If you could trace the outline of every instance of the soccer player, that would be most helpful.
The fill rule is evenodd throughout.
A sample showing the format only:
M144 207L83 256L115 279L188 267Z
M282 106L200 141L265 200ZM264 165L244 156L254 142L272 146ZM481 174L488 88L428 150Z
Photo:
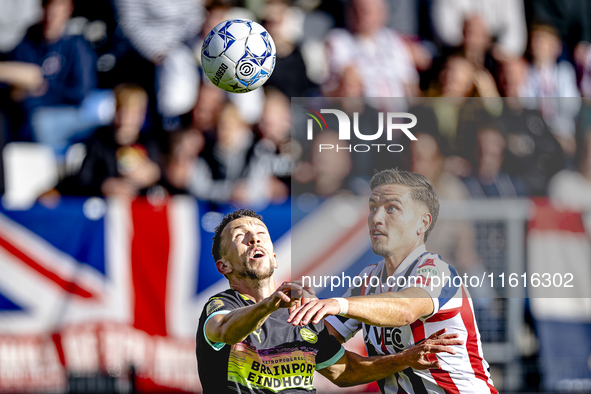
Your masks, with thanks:
M422 343L405 351L383 357L364 357L345 350L336 338L330 335L322 322L301 326L295 326L286 322L289 315L287 308L297 306L306 290L295 283L285 283L276 290L273 273L277 263L269 233L260 216L249 210L239 210L226 216L216 229L212 249L217 269L228 279L231 288L212 297L205 306L199 321L197 336L197 358L200 379L205 393L227 393L314 392L314 372L318 371L339 386L357 385L380 379L411 366L417 369L439 367L439 360L428 360L429 355L438 352L456 353L450 346L462 344L456 335L443 334L441 330Z
M487 363L484 359L472 304L464 285L452 279L458 276L455 269L441 260L440 256L426 251L424 243L435 223L439 212L439 200L430 182L421 174L395 170L386 170L374 175L370 184L372 192L369 202L368 222L373 252L384 259L365 268L359 276L375 277L374 286L349 288L344 298L314 300L295 309L287 321L295 325L321 322L322 317L329 316L325 323L330 332L343 343L362 329L368 355L387 355L402 351L419 342L432 333L444 328L466 340L456 354L439 353L431 356L440 360L440 366L425 370L410 368L393 374L378 382L383 393L405 392L410 394L429 393L497 393L490 376Z

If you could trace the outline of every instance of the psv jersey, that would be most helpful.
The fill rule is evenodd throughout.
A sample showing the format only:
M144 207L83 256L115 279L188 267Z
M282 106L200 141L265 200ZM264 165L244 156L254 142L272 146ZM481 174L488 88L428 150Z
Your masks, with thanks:
M420 371L410 368L392 375L378 382L382 393L392 394L403 393L415 394L456 393L467 394L498 393L494 387L489 372L489 367L483 356L480 337L476 322L472 303L467 291L457 277L454 284L453 278L458 276L454 268L442 261L439 255L427 252L425 246L421 245L416 249L402 262L393 275L389 279L384 260L366 267L358 276L367 278L360 287L351 287L343 297L376 294L399 291L409 287L418 287L423 289L431 296L434 306L434 314L422 318L407 326L401 327L376 327L351 319L340 316L330 316L326 320L347 340L362 330L368 355L381 355L399 352L416 344L443 328L447 328L447 333L459 333L459 338L466 344L454 347L456 354L440 353L431 356L440 359L441 368ZM371 282L370 277L378 277Z
M204 394L237 393L262 394L283 392L288 393L315 393L314 382L314 372L333 365L345 354L345 350L335 337L330 335L322 322L301 327L286 322L290 312L286 309L280 309L272 313L260 328L247 336L245 340L233 345L211 342L205 333L205 326L208 320L215 315L230 313L232 310L254 304L255 303L235 290L230 289L217 294L208 301L200 317L197 335L197 354L198 370Z

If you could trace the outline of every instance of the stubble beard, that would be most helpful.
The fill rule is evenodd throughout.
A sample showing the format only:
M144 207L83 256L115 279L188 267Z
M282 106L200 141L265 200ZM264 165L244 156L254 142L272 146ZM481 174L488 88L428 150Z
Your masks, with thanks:
M274 268L269 261L269 265L262 271L257 271L252 268L247 266L242 270L236 273L239 277L246 278L253 280L264 280L270 278L274 272Z
M392 253L391 252L387 247L388 246L377 244L372 244L372 252L377 255L385 258L389 258L390 257Z

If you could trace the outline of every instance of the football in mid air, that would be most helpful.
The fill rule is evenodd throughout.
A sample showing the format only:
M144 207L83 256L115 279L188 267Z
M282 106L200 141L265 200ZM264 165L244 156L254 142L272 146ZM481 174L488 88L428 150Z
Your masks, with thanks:
M212 29L206 37L203 44L201 55L201 59L203 70L212 83L224 90L235 93L244 93L257 89L267 81L274 69L276 58L276 50L274 42L268 32L259 24L253 21L245 19L230 19L219 24Z

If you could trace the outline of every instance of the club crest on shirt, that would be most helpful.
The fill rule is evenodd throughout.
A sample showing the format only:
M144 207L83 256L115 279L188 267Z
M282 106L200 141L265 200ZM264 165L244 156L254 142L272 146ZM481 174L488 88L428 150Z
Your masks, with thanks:
M213 299L208 305L206 310L206 314L209 316L212 313L220 309L224 304L222 300L220 299Z
M319 340L318 339L317 335L310 330L306 328L302 328L300 331L300 334L304 340L308 342L313 344L317 342Z

